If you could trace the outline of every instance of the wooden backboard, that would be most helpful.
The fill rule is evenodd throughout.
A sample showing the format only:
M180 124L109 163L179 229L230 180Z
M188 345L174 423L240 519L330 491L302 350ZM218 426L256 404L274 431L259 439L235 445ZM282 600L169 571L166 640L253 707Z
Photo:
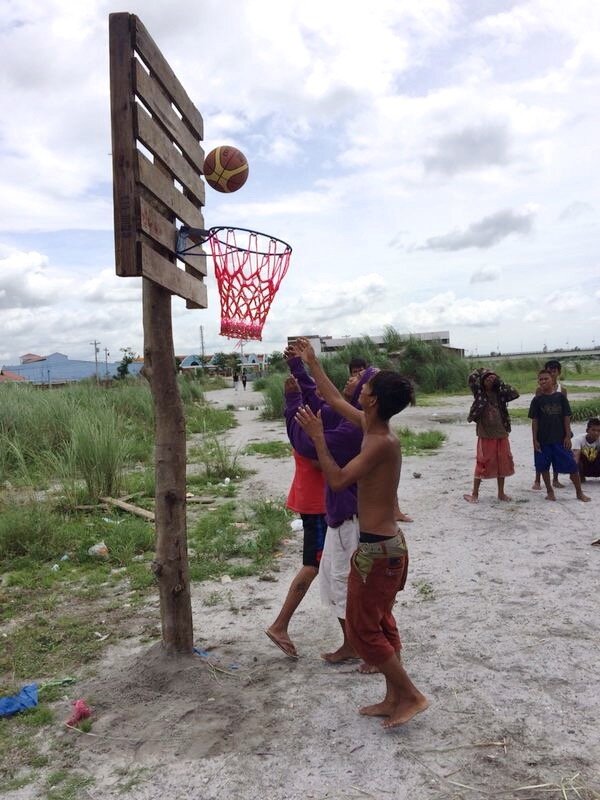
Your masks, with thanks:
M110 76L116 273L120 276L142 276L186 300L189 308L207 308L207 293L203 279L206 274L206 255L176 255L177 230L180 225L203 229L204 184L202 180L204 153L200 143L203 136L203 120L171 68L139 19L129 13L116 13L109 16Z

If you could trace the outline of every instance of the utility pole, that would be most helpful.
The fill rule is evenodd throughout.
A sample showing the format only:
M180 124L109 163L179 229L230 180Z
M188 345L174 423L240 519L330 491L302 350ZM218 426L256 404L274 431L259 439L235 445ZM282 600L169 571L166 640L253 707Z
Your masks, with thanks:
M204 326L200 325L199 330L200 335L200 339L201 353L200 353L202 361L202 369L204 372L204 367L205 351L203 331L203 327Z
M97 386L99 383L98 360L99 346L100 342L95 340L89 344L94 347L95 369L96 382Z
M108 366L108 358L110 354L107 347L104 348L105 360L105 379L107 380L109 379Z

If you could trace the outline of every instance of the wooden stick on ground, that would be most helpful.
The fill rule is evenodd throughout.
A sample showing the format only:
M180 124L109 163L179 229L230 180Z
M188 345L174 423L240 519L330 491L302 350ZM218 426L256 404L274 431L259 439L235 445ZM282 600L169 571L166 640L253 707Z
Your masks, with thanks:
M141 517L151 522L155 522L155 516L153 512L147 510L115 498L105 497L99 498L102 502Z

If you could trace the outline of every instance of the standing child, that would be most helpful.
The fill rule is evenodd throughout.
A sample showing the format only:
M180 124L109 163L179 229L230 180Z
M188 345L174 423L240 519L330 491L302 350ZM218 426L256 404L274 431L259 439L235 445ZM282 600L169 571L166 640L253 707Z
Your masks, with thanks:
M361 452L341 468L328 450L321 419L305 406L297 412L296 419L313 441L323 471L330 487L336 492L356 482L358 490L358 514L360 541L351 561L346 610L346 628L350 643L366 663L376 666L385 677L386 692L382 702L359 709L363 715L386 717L384 728L391 728L404 724L429 706L428 700L411 681L400 659L401 642L392 611L397 594L405 585L408 563L408 552L403 534L398 528L395 516L401 465L400 443L390 428L389 419L410 403L411 383L395 372L381 371L364 383L359 398L362 411L347 403L325 374L308 340L302 338L295 343L296 350L308 365L324 398L352 423L364 431Z
M294 450L295 472L288 496L286 507L300 514L303 525L303 565L292 581L281 609L274 622L265 632L269 639L290 658L298 658L298 653L288 634L288 627L293 615L300 604L318 573L325 540L327 525L325 514L325 484L324 475L314 460L304 457ZM286 379L284 390L286 402L286 407L292 403L297 408L296 397L301 395L300 388L295 378L291 376Z
M511 427L507 403L519 397L518 391L512 387L503 383L495 372L480 367L470 375L468 381L474 397L468 418L469 422L476 422L477 444L475 473L472 493L463 495L464 499L471 503L478 503L480 486L483 479L497 479L498 499L502 501L510 501L510 497L504 493L505 478L514 474L514 465L509 442Z
M567 399L567 390L560 382L561 368L561 362L555 359L549 359L544 365L544 369L551 374L554 390L563 394ZM564 488L564 485L560 483L557 472L553 469L553 479L552 484L554 488ZM532 486L533 490L541 490L540 472L536 470L535 480ZM540 394L539 386L536 390L536 395Z
M571 411L567 398L560 392L556 391L551 373L544 369L537 374L540 392L535 395L530 404L529 417L532 421L532 431L535 467L543 479L547 492L547 499L552 501L556 499L550 479L549 469L551 464L556 473L567 473L575 487L577 499L587 502L591 499L582 493L579 470L571 449L571 438L570 423Z
M246 390L247 380L247 375L245 369L242 370L241 379L244 391Z
M579 472L582 483L589 477L600 477L600 419L596 418L588 419L586 429L586 433L574 438L572 442L573 454L577 463L579 468Z
M234 389L237 393L239 389L239 374L237 370L235 370L233 374L233 383Z

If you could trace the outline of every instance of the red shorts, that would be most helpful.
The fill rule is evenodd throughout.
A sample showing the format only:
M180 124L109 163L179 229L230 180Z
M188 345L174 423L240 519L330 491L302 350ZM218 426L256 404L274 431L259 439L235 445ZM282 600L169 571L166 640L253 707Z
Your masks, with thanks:
M349 642L359 655L366 663L379 666L401 649L401 641L392 611L397 592L405 587L408 565L408 554L403 536L400 532L397 537L392 537L382 546L390 549L388 554L382 554L378 544L360 544L352 557L348 585L345 629Z
M477 441L476 462L474 477L481 479L507 477L514 474L514 465L509 442L508 437L496 439L483 438L479 437Z

